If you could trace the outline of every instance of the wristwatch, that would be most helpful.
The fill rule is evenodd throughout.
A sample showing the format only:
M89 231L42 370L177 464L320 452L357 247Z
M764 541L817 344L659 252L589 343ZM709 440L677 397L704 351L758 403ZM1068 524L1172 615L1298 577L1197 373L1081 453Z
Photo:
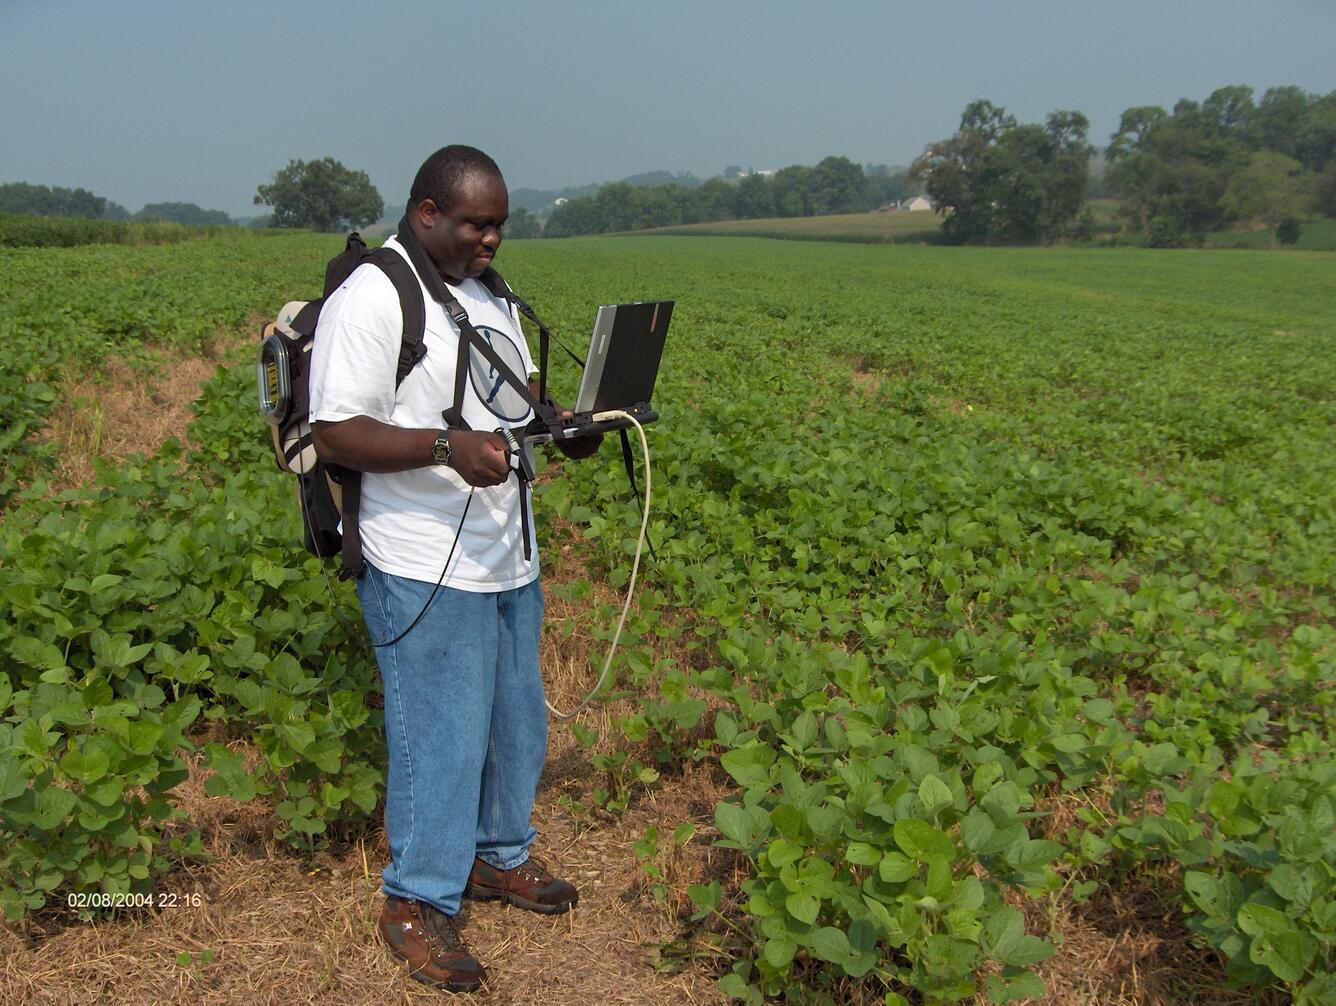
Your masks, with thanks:
M432 447L432 455L435 463L442 465L449 466L452 458L452 453L449 441L449 431L442 429Z

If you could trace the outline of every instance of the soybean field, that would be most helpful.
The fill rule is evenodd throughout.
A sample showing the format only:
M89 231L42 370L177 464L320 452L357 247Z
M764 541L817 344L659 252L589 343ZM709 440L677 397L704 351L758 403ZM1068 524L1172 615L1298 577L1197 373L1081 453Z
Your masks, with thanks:
M1332 758L1336 668L1336 270L1325 253L956 248L659 236L508 242L498 262L505 276L578 353L598 304L666 297L677 302L656 396L650 560L604 705L576 722L561 810L591 843L685 780L710 797L639 833L631 854L643 910L663 916L672 935L651 949L662 969L705 973L722 1002L886 1003L1080 1001L1070 922L1110 915L1127 899L1151 901L1207 966L1181 975L1177 1002L1336 1002L1336 762ZM376 829L384 769L377 678L348 584L329 581L303 551L291 481L275 471L244 351L205 386L184 441L101 465L90 485L58 491L46 479L58 447L41 433L71 377L120 359L188 352L224 332L237 341L287 300L316 294L335 237L223 234L167 245L0 249L0 605L0 905L15 934L84 926L110 900L132 914L205 856L198 823L178 797L193 779L213 798L262 807L272 839L311 861ZM618 450L609 442L593 462L546 465L536 507L545 564L570 570L546 586L560 610L589 609L594 624L580 683L595 677L640 526ZM180 986L207 992L210 963L187 955ZM579 376L555 353L553 385L570 399Z

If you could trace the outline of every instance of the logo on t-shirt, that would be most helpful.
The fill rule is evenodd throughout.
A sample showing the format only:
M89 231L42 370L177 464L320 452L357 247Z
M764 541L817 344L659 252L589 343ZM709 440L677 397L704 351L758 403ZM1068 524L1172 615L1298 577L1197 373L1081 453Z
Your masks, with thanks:
M516 423L525 419L530 409L529 404L496 367L478 352L470 352L470 379L474 393L486 408L498 418L507 422ZM521 383L528 383L523 353L510 334L479 324L476 329Z

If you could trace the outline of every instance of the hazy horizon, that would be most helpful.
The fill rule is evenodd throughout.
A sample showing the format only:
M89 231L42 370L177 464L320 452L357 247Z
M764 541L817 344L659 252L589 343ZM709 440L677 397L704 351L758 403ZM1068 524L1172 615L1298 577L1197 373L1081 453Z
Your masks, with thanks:
M331 156L369 174L393 214L422 158L445 142L473 143L495 156L512 188L561 189L662 169L710 178L730 164L763 169L843 155L858 163L909 164L928 143L954 133L964 104L985 97L1027 122L1058 109L1076 109L1090 117L1090 141L1102 149L1124 108L1204 98L1221 85L1250 84L1259 96L1269 87L1291 83L1316 94L1336 90L1336 5L1315 0L1191 0L1110 4L1038 0L1005 6L958 0L923 8L903 3L845 2L815 10L795 2L641 6L600 0L564 10L528 0L495 6L474 17L465 6L413 0L391 6L294 0L275 6L248 0L208 7L151 0L107 4L81 0L1 0L0 127L9 141L0 155L0 181L86 188L133 211L150 202L190 202L241 217L267 212L251 203L256 187L291 160Z

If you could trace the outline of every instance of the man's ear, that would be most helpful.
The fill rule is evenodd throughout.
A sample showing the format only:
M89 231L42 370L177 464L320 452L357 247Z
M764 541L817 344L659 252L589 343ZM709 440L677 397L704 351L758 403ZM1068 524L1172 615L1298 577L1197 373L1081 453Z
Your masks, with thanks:
M424 227L431 228L439 221L443 214L432 198L425 198L412 208L415 212L418 220Z

